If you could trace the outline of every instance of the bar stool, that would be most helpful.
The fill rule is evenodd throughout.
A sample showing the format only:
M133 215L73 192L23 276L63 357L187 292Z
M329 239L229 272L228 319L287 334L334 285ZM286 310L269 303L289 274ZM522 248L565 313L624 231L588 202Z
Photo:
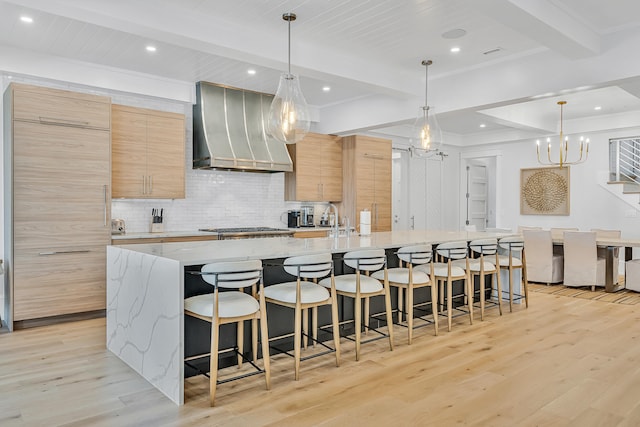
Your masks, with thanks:
M299 380L300 362L309 358L319 356L331 352L335 352L336 366L339 366L340 344L337 301L333 270L333 261L330 253L291 257L286 259L283 264L285 272L296 277L296 281L287 282L271 285L264 288L264 297L267 302L294 309L294 342L295 380ZM313 343L318 342L317 337L318 324L317 313L318 306L330 305L333 331L334 349L320 343L329 350L301 359L301 346L302 336L308 337L306 329L307 322L306 316L303 316L303 310L312 309ZM316 280L327 276L330 283L328 289L306 279Z
M506 254L498 255L500 270L507 270L509 279L509 303L510 311L512 313L514 296L514 288L513 274L515 270L521 269L521 282L524 292L525 305L528 309L528 284L526 272L526 263L524 249L524 239L518 236L516 237L506 237L499 239L498 244L500 248L506 251ZM524 297L520 294L515 294L517 299Z
M480 287L480 304L481 320L484 320L485 302L486 298L485 285L485 279L487 275L495 275L495 279L497 286L497 295L499 312L502 316L502 307L501 303L502 297L501 292L499 260L497 251L498 243L494 237L489 239L477 239L469 242L469 250L480 258L468 258L465 260L455 261L454 264L464 268L467 272L471 281L472 299L475 294L474 287L474 277L479 275ZM485 259L485 255L494 259L491 261ZM493 281L491 288L493 292Z
M248 260L250 261L224 262L203 265L200 272L191 272L202 276L203 280L212 285L214 289L213 294L205 294L191 297L184 300L184 314L211 323L211 342L210 353L203 354L186 358L185 362L208 356L210 357L210 406L214 405L216 386L222 383L261 373L265 373L266 388L270 390L270 365L265 298L263 297L262 268L261 260ZM243 355L242 351L244 336L244 320L252 320L252 341L253 361L247 360L257 371L241 375L218 382L219 327L224 324L237 323L237 346L233 349L238 357L238 367L242 366ZM258 321L260 319L260 327L263 362L264 368L260 369L255 363L257 359ZM256 286L259 282L260 289L259 300ZM244 292L246 288L251 288L251 295ZM220 288L229 290L219 292Z
M388 333L386 334L369 327L369 316L366 312L367 321L364 326L367 330L371 329L388 338L390 350L393 350L393 324L387 272L387 261L384 249L367 249L348 252L343 257L344 264L354 269L355 273L335 276L335 288L338 295L354 299L354 318L356 353L356 361L360 358L361 335L362 321L362 301L374 296L384 296ZM370 276L369 273L384 269L384 277L382 282ZM331 287L332 279L326 278L318 283L327 288Z
M402 314L403 290L407 290L407 298L406 311L408 334L408 344L412 344L412 340L414 325L414 308L431 304L433 319L436 337L438 333L437 287L433 278L433 274L432 251L430 247L425 245L415 245L400 248L396 253L400 261L400 267L387 269L389 286L398 287L398 321L402 323ZM425 303L414 304L414 289L423 287L431 287L431 302ZM372 277L382 281L384 280L385 270L379 270L372 274ZM426 272L413 267L420 266L426 270ZM402 266L403 261L406 267Z
M447 287L447 303L448 331L451 331L452 319L452 297L452 285L453 281L464 280L464 284L463 291L466 298L470 324L473 324L473 288L470 284L469 276L465 268L453 264L453 261L459 260L466 261L468 248L466 240L439 244L436 248L436 253L441 257L446 259L446 262L434 262L433 265L435 279L440 285L446 281ZM441 305L443 305L443 293L441 289L437 292L440 296ZM416 269L422 269L420 266Z

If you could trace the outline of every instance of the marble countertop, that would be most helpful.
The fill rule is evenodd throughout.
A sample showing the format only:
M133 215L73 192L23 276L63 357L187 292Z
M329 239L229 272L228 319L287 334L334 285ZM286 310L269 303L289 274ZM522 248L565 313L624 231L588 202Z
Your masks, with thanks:
M188 230L186 231L176 231L154 232L155 233L147 232L137 232L121 234L111 234L111 240L145 239L154 238L172 238L202 236L213 236L217 233L195 230ZM320 226L316 226L312 227L298 227L294 228L280 227L275 227L273 228L287 229L294 232L315 231L330 231L330 227Z
M125 245L120 248L132 251L178 261L184 266L203 264L213 262L254 259L269 259L325 252L340 253L362 248L395 248L408 245L419 244L433 244L447 241L466 240L493 237L500 237L511 234L497 233L453 231L398 231L376 233L366 236L353 235L346 237L309 238L305 239L286 237L251 239L141 244Z

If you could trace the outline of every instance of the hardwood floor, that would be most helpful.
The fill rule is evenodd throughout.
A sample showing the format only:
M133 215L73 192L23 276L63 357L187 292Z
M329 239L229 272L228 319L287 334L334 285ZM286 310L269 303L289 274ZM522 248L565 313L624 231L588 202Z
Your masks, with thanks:
M97 426L183 425L252 426L272 425L321 426L433 425L522 426L634 426L640 424L640 307L532 292L529 310L519 306L499 317L496 309L489 309L481 323L478 312L472 327L465 316L457 318L450 334L444 327L436 338L431 327L416 330L412 346L407 346L406 330L395 325L396 349L390 353L385 339L363 345L361 362L355 362L354 345L343 338L341 366L337 369L332 354L302 362L300 381L293 381L293 360L283 355L272 358L272 391L266 391L261 375L218 386L215 409L208 406L208 384L204 376L186 380L186 404L179 408L105 349L105 319L96 319L19 331L0 335L0 426L44 425Z

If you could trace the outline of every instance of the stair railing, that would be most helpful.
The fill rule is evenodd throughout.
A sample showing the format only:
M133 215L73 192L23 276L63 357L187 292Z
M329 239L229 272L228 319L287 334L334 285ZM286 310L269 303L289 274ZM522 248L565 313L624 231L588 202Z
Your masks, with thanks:
M612 139L609 141L610 167L610 180L619 182L622 181L634 182L640 184L640 137L628 138Z

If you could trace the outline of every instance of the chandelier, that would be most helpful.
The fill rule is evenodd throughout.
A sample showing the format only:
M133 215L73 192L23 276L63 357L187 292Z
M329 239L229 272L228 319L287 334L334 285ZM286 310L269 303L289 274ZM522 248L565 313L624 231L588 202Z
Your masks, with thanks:
M540 152L540 141L536 140L537 148L537 159L540 164L545 165L559 166L561 168L566 165L573 165L581 163L587 160L589 152L589 139L584 140L584 137L580 137L579 144L579 155L577 159L573 161L568 161L569 138L563 135L563 108L567 101L558 101L557 103L560 107L560 123L559 146L559 154L558 161L553 161L551 158L551 139L547 137L547 160L541 159Z
M425 67L425 101L424 106L420 107L420 113L414 124L414 135L412 139L411 151L421 156L427 156L439 153L442 142L442 132L432 109L428 104L428 67L433 64L432 60L424 60L420 63Z
M279 85L270 107L268 121L268 131L274 138L287 144L293 144L303 139L310 127L310 115L308 106L300 88L299 77L291 72L291 21L296 20L296 14L292 13L286 13L282 15L282 19L288 22L288 71L280 76Z

